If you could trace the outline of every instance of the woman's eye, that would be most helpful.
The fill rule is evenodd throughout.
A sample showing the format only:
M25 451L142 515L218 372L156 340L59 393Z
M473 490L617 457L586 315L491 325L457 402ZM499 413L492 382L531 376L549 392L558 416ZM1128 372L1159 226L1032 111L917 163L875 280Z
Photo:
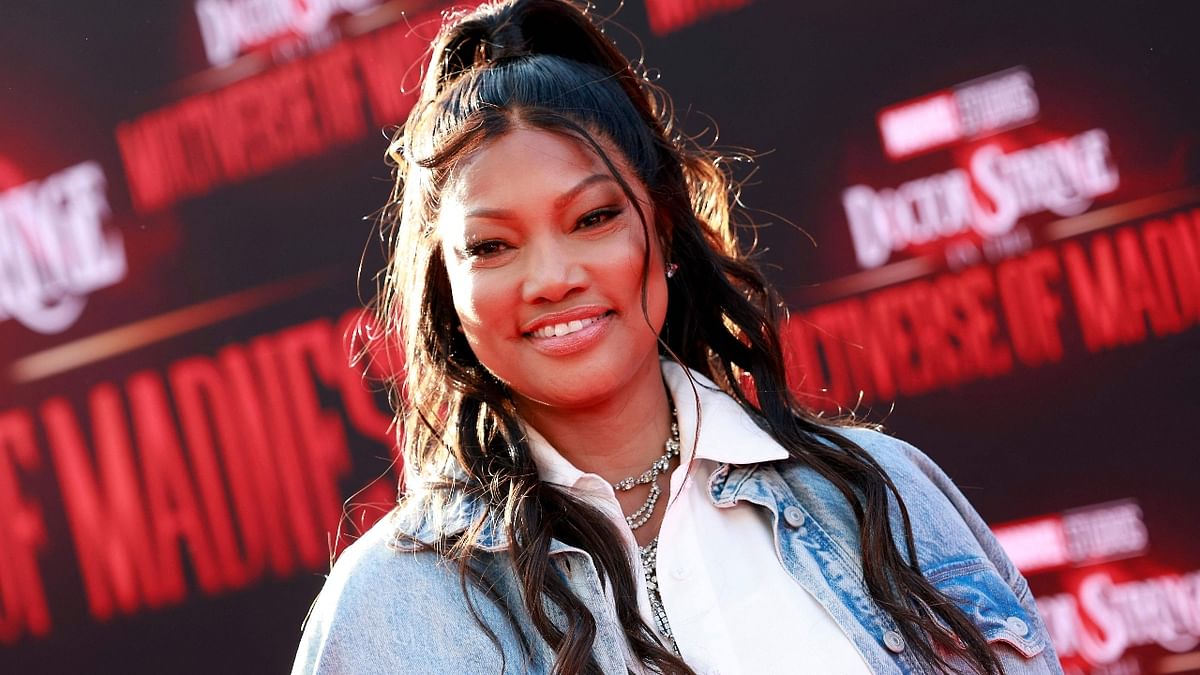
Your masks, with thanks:
M464 251L467 258L486 258L502 252L507 249L507 245L503 242L498 240L486 240L480 242L474 243L467 246Z
M592 228L605 223L619 215L623 211L618 208L607 208L603 209L598 209L583 216L578 222L579 228Z

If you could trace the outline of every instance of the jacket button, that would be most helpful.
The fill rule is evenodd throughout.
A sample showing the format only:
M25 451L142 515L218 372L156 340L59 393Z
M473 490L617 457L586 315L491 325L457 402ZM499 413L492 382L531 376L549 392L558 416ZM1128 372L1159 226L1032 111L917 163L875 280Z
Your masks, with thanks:
M1016 616L1006 619L1006 624L1012 632L1019 636L1026 636L1029 632L1029 628L1026 622Z
M902 636L897 631L889 630L884 635L884 643L888 650L894 653L901 653L905 648L905 644Z
M787 506L784 511L784 519L789 526L793 528L799 528L804 522L805 516L802 510L796 506Z

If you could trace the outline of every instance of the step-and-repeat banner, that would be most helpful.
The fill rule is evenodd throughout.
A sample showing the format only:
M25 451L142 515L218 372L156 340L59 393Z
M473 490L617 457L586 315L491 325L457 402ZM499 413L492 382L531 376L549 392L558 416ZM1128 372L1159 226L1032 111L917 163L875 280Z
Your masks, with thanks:
M267 673L288 669L305 614L334 555L389 506L398 476L388 400L378 383L395 364L356 358L374 334L359 310L384 259L374 215L387 199L386 135L407 115L426 50L447 5L435 0L140 0L120 3L31 3L5 8L0 30L0 423L0 673ZM925 449L958 481L1029 579L1067 672L1111 675L1200 672L1200 550L1194 525L1200 469L1193 426L1200 409L1200 100L1194 20L1183 8L1094 7L1094 3L804 3L779 0L642 0L598 3L597 15L616 15L606 30L672 93L686 132L750 161L735 162L762 263L792 308L786 332L793 385L806 403L828 415L853 411Z

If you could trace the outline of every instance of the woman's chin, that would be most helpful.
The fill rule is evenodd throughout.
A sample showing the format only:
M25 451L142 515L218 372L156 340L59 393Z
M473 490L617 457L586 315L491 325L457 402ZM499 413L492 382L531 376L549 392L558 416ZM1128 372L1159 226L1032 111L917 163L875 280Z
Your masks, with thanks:
M659 371L657 351L648 351L645 358L630 360L631 350L621 350L620 358L604 358L603 354L595 354L596 358L552 364L549 368L525 371L522 378L526 386L516 381L510 382L510 389L520 398L540 408L571 409L595 408L611 401L627 401L642 377L657 383L662 378Z

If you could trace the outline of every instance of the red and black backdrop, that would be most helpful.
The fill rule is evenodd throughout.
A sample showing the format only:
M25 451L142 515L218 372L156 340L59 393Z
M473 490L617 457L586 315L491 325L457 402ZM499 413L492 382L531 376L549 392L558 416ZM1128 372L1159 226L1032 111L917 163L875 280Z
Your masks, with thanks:
M383 257L372 215L388 198L385 131L403 119L443 5L433 0L134 0L120 3L8 3L0 11L0 532L0 671L7 673L279 673L289 667L302 620L334 553L391 500L395 480L387 398L370 384L379 366L350 360L367 333L356 312ZM1200 672L1200 547L1195 538L1200 363L1200 45L1187 4L879 2L803 3L780 0L648 0L625 3L608 32L661 75L688 133L756 158L740 167L749 218L758 223L760 259L793 308L787 331L793 384L812 407L854 411L928 451L957 480L1027 574L1068 672L1119 674Z

